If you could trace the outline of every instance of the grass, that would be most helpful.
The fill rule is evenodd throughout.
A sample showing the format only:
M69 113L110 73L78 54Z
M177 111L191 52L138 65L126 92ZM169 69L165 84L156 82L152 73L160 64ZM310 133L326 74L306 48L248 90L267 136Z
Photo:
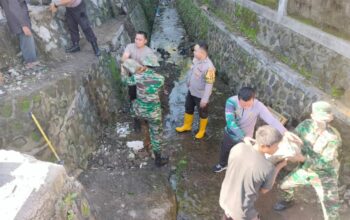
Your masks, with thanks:
M31 137L33 141L38 142L40 141L41 137L38 133L33 131L31 134Z
M264 5L270 7L272 9L277 9L278 7L279 1L277 0L253 0L253 1L262 5Z
M81 203L81 212L84 218L85 218L89 217L91 213L89 204L88 203L86 200L83 200Z
M25 98L26 99L23 99L20 106L21 106L22 113L23 112L28 112L30 108L30 105L31 103L29 99Z
M179 178L182 172L187 168L188 162L186 158L187 157L183 157L183 158L179 160L176 166L176 174L177 178Z
M124 83L122 81L120 67L118 67L115 59L111 56L109 56L107 62L108 68L111 73L112 77L114 81L115 86L118 99L123 100L124 96L124 92L123 88L125 87Z
M344 95L345 91L343 88L339 88L333 87L331 89L331 96L335 98L339 98Z
M10 105L5 105L7 104L3 105L4 106L0 107L0 114L4 117L8 118L11 117L12 113L12 106Z

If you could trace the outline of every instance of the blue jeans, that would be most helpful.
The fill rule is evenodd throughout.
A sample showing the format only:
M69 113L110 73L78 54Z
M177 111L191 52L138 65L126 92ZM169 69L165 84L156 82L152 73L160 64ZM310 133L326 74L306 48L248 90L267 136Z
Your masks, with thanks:
M24 61L26 62L24 63L29 63L37 61L37 57L35 45L34 38L33 36L27 36L23 33L21 33L20 35L19 33L20 47Z

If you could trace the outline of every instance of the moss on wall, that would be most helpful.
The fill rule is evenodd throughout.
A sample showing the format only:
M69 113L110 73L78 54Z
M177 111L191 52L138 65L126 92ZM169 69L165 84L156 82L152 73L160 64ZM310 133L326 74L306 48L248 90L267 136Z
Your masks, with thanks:
M141 5L143 9L146 16L147 22L150 30L152 30L153 22L154 24L154 19L156 11L156 10L159 0L139 0L139 2Z
M272 9L277 9L278 7L279 1L277 0L253 0L253 1L262 5L264 5L270 7Z

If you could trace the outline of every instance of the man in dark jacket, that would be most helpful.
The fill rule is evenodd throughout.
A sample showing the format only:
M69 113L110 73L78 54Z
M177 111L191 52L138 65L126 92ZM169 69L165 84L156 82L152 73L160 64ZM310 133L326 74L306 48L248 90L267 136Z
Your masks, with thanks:
M56 13L59 6L63 6L66 7L66 19L68 27L71 37L72 45L66 49L66 53L72 53L80 51L79 40L80 38L78 24L83 31L86 38L91 44L93 49L96 56L100 56L100 50L99 50L96 37L92 29L89 21L87 16L86 7L84 0L52 0L50 7L51 13Z
M0 0L0 5L3 10L6 17L9 28L12 34L17 35L20 41L20 47L25 63L28 68L31 68L37 64L37 57L33 35L31 29L31 23L28 9L27 5L26 0Z

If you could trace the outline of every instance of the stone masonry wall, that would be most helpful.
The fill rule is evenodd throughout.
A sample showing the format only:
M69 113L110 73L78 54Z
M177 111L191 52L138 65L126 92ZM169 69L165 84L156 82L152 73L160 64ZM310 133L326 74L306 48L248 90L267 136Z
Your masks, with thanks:
M255 44L256 44L271 52L277 59L286 64L296 71L302 76L311 82L318 88L322 90L331 96L342 101L346 105L350 106L350 59L316 42L305 36L295 32L288 27L288 25L284 25L275 20L270 20L261 14L268 13L268 11L258 14L240 5L239 1L231 0L209 0L210 5L213 13L219 17L230 27L241 33ZM200 0L199 2L205 2Z
M307 19L311 19L315 23L321 26L329 27L329 28L345 33L350 37L350 2L347 0L288 0L288 14L292 15L296 15Z
M86 62L87 66L74 68L74 63L68 61L56 63L55 68L48 69L49 78L44 81L29 83L28 87L16 92L9 93L0 97L0 149L10 149L33 155L45 160L56 161L31 118L27 115L29 111L33 112L57 150L60 156L64 159L66 167L71 170L77 167L86 168L89 156L95 149L97 139L102 132L103 126L107 123L112 122L122 104L120 81L119 66L115 59L121 55L125 47L133 38L134 31L130 31L127 27L135 29L133 22L138 24L142 30L151 30L144 15L147 9L142 8L139 3L132 8L125 6L131 13L140 15L132 21L130 17L126 18L125 22L118 30L113 30L115 22L110 22L102 25L100 31L109 31L107 35L112 37L100 47L106 51L99 60L85 61L83 57L79 57L75 62ZM49 30L48 32L56 37L58 36Z
M243 85L253 85L257 90L257 94L258 98L284 115L289 119L288 126L293 127L309 116L312 102L322 99L331 101L328 96L318 89L314 87L304 78L297 74L294 70L279 62L274 58L262 50L256 48L245 39L230 32L225 23L216 19L204 12L192 1L179 0L177 4L178 9L189 35L197 40L199 36L203 36L208 43L210 56L213 60L219 72L219 74L232 88L232 94L227 94L228 97L236 93ZM335 108L337 118L334 123L335 126L340 132L344 141L343 146L344 154L342 154L344 160L343 167L344 174L341 180L345 183L350 185L350 179L345 176L350 176L350 127L349 116L344 112L337 112L340 110ZM337 103L332 103L337 107Z
M88 71L71 74L67 74L60 79L47 83L47 86L29 93L18 96L8 96L1 100L0 109L0 126L2 129L0 137L0 148L17 150L18 151L40 156L47 159L52 153L48 151L45 143L34 123L28 115L29 110L34 113L60 154L65 160L68 167L74 165L84 168L87 164L87 157L95 148L94 143L97 138L102 127L102 122L111 118L111 114L110 110L117 110L116 102L113 98L112 82L108 67L103 60L101 65L94 65ZM54 158L50 156L53 162Z

